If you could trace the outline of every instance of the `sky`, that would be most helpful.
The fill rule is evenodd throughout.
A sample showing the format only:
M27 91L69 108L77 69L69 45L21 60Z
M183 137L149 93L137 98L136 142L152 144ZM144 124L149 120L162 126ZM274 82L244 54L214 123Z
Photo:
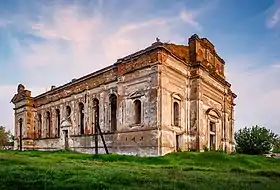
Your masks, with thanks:
M238 96L235 101L235 130L256 125L264 126L280 134L280 14L280 0L175 0L53 0L21 0L0 1L0 124L12 130L13 126L13 105L10 101L17 89L18 84L23 83L28 90L32 90L32 97L49 90L52 85L58 86L114 63L117 59L151 45L157 37L162 41L187 45L189 37L193 34L208 38L215 46L217 52L226 62L225 68L226 78L232 85L232 89Z

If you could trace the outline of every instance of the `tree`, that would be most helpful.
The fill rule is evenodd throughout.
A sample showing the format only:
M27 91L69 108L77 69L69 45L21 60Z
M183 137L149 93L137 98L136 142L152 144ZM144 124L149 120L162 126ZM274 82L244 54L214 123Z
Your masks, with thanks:
M273 146L273 152L276 153L280 153L280 137L278 136L275 140Z
M2 148L9 143L10 139L10 133L11 135L10 131L6 131L6 128L4 126L0 126L0 149L4 149Z
M246 127L235 132L236 147L236 151L239 153L248 154L261 154L268 153L273 147L274 142L275 144L275 140L277 137L276 133L275 135L271 130L264 128L257 125L250 128Z

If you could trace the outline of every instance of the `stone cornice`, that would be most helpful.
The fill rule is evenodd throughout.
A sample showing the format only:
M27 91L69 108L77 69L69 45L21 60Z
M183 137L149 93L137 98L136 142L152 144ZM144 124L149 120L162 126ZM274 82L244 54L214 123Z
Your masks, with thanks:
M208 73L209 73L210 77L211 76L219 82L224 85L225 85L230 88L231 86L231 84L224 79L224 78L213 72L209 71L209 69L208 69L200 62L194 62L196 63L191 63L191 68L198 68L202 69Z
M54 89L47 92L41 94L35 97L34 98L34 99L38 99L44 97L44 96L53 94L58 93L62 91L68 87L70 87L74 85L82 82L93 77L103 74L103 73L111 70L112 69L117 68L113 65L111 65L95 72L91 73L80 78L65 84Z
M231 86L225 79L218 75L212 72L200 63L199 62L195 63L187 63L187 61L180 58L171 52L168 48L163 45L165 44L161 42L157 42L155 43L154 43L150 46L144 49L129 55L117 60L117 62L112 65L82 77L74 80L61 86L55 88L47 92L41 94L35 97L34 98L35 101L49 95L54 95L58 93L62 92L68 88L81 83L89 79L91 79L105 73L110 71L115 72L117 73L118 65L121 64L129 64L129 62L133 62L133 60L138 58L143 55L150 53L157 50L158 57L157 59L158 61L153 62L148 65L144 66L143 67L148 67L154 65L160 64L165 61L167 57L164 56L164 54L169 55L173 58L177 60L188 67L193 68L201 68L208 72L211 76L224 85L228 86L229 87ZM141 68L135 68L135 70L141 69L142 67ZM236 97L235 93L233 96ZM121 74L127 74L125 73L127 72L123 73ZM115 71L111 71L114 70L115 68Z

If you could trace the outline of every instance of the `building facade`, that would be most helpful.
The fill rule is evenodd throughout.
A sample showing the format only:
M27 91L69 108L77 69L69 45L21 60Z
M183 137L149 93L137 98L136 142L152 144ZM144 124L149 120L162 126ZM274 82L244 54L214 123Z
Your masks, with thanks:
M206 38L200 38L195 34L188 39L188 45L179 45L157 41L145 49L120 59L112 65L103 69L77 79L59 87L52 86L51 90L35 97L31 97L31 92L20 84L17 92L11 101L15 106L15 149L28 149L47 150L70 149L76 151L88 153L105 153L106 147L109 153L155 156L177 151L198 150L202 151L206 149L225 150L229 152L234 151L234 100L236 96L231 90L231 85L226 80L224 73L225 62L217 53L213 44Z

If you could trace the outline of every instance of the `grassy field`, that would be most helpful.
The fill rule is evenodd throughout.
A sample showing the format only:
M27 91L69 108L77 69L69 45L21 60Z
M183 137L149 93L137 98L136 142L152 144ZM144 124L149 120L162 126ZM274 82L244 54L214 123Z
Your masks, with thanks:
M142 158L131 156L109 155L91 155L60 151L58 152L50 152L28 151L23 152L13 151L0 151L0 190L25 190L58 189L62 190L69 189L122 189L196 189L207 189L211 190L220 189L239 189L243 190L248 189L271 189L280 190L280 160L276 159L259 156L235 155L228 155L221 153L208 152L202 153L193 152L177 153L173 153L162 157Z

